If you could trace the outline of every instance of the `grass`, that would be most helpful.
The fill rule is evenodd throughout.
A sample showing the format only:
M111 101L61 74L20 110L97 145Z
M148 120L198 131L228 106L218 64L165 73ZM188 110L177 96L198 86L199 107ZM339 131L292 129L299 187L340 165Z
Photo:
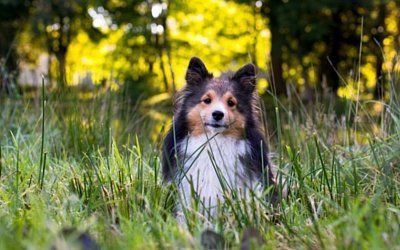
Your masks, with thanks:
M78 99L73 96L54 96L43 92L38 99L1 100L0 116L0 249L79 248L82 235L93 238L103 249L201 248L201 234L205 228L203 215L192 211L187 212L188 228L179 227L172 213L175 200L173 187L163 185L160 174L160 148L169 117L160 115L165 111L119 100L115 94L109 93L87 100ZM275 162L288 184L288 195L279 206L273 207L264 200L253 196L249 203L229 196L214 221L214 230L224 236L224 248L240 248L244 231L254 227L261 233L265 244L258 247L269 249L281 248L286 249L312 248L323 249L400 249L400 106L394 97L387 103L360 101L343 103L343 112L337 112L333 102L320 102L312 106L293 101L290 106L275 99L274 104L268 105L267 130Z

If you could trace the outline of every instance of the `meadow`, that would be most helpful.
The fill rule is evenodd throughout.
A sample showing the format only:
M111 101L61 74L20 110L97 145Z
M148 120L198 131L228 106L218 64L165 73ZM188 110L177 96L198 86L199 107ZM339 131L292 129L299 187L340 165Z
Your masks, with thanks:
M169 99L156 103L144 100L133 102L126 101L113 91L103 91L88 97L76 94L56 94L40 88L34 98L2 98L0 108L0 249L7 249L136 249L151 249L202 248L201 235L205 228L205 217L195 211L187 211L187 226L179 226L173 215L173 209L176 198L173 187L162 183L160 157L162 139L170 123L172 108ZM254 247L264 249L400 249L400 106L395 90L388 101L341 100L325 96L311 104L304 104L294 94L291 100L281 101L270 94L263 99L265 129L271 149L273 162L278 166L281 179L287 182L288 195L274 206L262 198L252 197L251 202L228 197L213 222L213 229L223 237L222 247L237 249L244 245L243 233L255 228L263 238Z

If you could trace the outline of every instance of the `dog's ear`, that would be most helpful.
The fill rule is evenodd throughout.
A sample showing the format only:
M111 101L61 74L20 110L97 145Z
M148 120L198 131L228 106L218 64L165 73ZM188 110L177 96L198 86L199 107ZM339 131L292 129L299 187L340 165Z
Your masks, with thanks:
M240 88L245 91L249 93L251 93L255 90L256 82L256 68L254 64L249 63L240 68L234 75L232 78L232 80L239 84Z
M213 76L208 71L204 63L197 57L192 57L189 63L185 78L187 83L191 85L198 85L204 82L207 78L211 78Z

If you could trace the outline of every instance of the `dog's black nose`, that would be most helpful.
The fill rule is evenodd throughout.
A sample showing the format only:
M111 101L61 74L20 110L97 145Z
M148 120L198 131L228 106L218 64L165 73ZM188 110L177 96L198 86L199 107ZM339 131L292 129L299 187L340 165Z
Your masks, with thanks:
M220 111L214 111L212 114L212 115L214 119L214 120L218 121L222 119L224 117L224 113Z

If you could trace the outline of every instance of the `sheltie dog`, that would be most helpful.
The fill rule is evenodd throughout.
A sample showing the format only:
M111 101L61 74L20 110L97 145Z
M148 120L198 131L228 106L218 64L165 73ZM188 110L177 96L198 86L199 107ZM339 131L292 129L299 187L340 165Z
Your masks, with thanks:
M164 181L173 182L177 185L180 200L178 210L193 208L193 200L198 200L201 208L206 209L214 216L220 203L224 202L226 195L235 195L242 198L248 197L252 193L261 193L267 187L274 184L274 180L268 155L268 149L260 126L258 96L255 90L256 84L256 67L252 64L247 64L231 75L225 75L215 78L207 69L203 62L198 57L193 57L190 61L186 74L186 85L180 92L176 101L176 109L171 127L164 141L162 170Z

